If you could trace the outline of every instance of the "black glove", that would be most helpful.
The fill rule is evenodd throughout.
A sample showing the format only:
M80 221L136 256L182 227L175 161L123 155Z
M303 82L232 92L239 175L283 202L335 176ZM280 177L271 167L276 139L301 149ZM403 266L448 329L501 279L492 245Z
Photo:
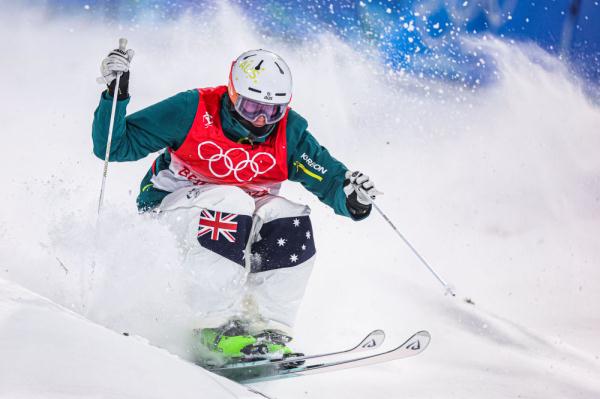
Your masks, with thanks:
M123 100L129 98L128 86L129 88L129 80L130 72L128 71L121 74L119 81L119 86L117 100ZM114 95L116 82L115 78L108 86L108 93L112 98Z
M371 201L375 199L378 193L369 177L358 171L351 172L347 171L345 175L344 188L343 188L347 198L346 201L346 205L354 220L359 220L363 219L370 215L372 207Z

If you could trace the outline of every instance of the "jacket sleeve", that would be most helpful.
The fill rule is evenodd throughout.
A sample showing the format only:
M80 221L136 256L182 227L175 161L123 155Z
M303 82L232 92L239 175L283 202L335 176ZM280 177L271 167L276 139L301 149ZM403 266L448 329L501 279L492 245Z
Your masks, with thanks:
M183 142L194 120L198 101L198 94L196 90L190 90L176 95L132 114L126 117L126 108L129 102L129 98L117 102L110 154L110 161L134 161L167 147L178 148ZM104 159L106 150L112 102L112 98L105 91L101 95L100 103L94 113L92 129L93 151L98 158Z
M346 206L346 197L343 191L343 186L345 178L346 166L332 156L326 148L320 145L313 135L308 132L306 121L297 114L290 111L287 128L288 146L288 176L289 180L301 183L305 188L314 194L324 203L331 207L336 214L352 217Z

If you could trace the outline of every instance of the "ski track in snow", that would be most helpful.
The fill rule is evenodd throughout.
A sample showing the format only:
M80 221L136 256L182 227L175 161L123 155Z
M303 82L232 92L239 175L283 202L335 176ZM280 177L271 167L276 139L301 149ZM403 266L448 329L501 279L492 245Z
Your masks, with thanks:
M376 214L360 224L338 217L299 186L288 183L282 194L293 200L310 204L319 258L297 322L295 345L307 354L346 347L376 327L386 330L389 348L416 330L427 329L433 334L430 348L417 358L357 370L258 384L260 391L281 398L318 397L535 398L562 397L590 399L600 397L600 345L597 336L600 325L600 246L598 242L600 183L600 110L582 94L581 85L558 61L534 47L490 41L472 43L494 57L499 81L474 93L468 89L382 73L381 66L326 34L309 46L294 47L257 35L248 24L241 28L229 23L238 12L226 6L198 22L190 18L156 27L142 22L131 30L77 18L47 17L33 9L0 13L3 54L11 54L11 62L0 65L3 82L2 112L4 189L0 202L0 277L14 281L116 332L128 331L189 360L187 333L198 316L189 302L194 272L180 268L175 240L159 220L137 215L135 203L139 182L154 157L128 164L110 164L104 218L96 228L96 209L103 163L91 154L91 119L101 88L94 82L102 56L124 35L136 52L132 65L130 113L185 89L225 83L230 61L247 48L266 47L280 53L289 63L295 76L294 108L309 120L309 130L343 162L372 175L384 194L377 202L442 276L455 285L458 296L450 299ZM39 381L42 397L57 387ZM0 317L0 332L7 319Z

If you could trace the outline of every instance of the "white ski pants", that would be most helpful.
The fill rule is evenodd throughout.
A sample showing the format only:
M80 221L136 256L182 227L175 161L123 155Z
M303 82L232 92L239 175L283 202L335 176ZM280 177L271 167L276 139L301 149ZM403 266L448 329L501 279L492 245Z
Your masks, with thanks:
M219 185L204 185L179 189L165 197L160 206L160 214L173 230L182 246L185 266L192 276L190 295L191 306L197 313L199 323L196 328L216 327L233 318L240 318L249 322L252 330L258 331L268 328L280 329L290 334L315 260L315 252L308 206L297 204L282 197L271 195L254 198L238 187Z

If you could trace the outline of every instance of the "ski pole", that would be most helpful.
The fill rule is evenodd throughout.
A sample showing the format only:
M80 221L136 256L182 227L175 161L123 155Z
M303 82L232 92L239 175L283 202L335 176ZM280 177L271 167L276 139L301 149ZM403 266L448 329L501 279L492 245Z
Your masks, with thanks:
M116 77L115 88L113 95L113 99L110 118L109 127L104 164L102 181L100 194L98 206L98 215L100 215L103 203L104 197L105 187L108 170L109 158L115 117L118 94L120 79L123 72L118 72ZM119 38L119 49L125 52L127 44L127 38Z
M363 198L368 200L372 204L375 209L383 218L408 247L413 253L421 262L433 275L443 286L445 290L445 295L450 294L455 297L455 294L452 288L429 264L420 254L408 240L399 230L393 223L390 219L381 209L375 202L362 188L355 185L357 191L361 194Z

